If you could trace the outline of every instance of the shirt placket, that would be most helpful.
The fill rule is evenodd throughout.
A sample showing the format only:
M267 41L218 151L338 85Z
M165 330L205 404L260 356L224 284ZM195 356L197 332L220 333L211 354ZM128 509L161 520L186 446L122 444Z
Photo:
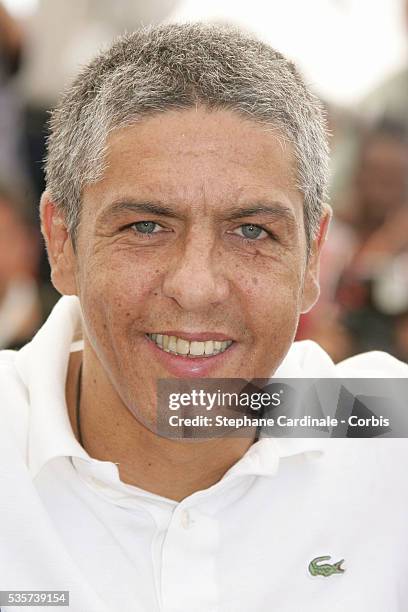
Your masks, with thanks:
M162 553L161 584L161 603L163 612L216 612L218 608L219 597L216 576L216 555L219 543L219 527L217 519L211 517L200 511L199 507L181 503L174 510L163 542Z

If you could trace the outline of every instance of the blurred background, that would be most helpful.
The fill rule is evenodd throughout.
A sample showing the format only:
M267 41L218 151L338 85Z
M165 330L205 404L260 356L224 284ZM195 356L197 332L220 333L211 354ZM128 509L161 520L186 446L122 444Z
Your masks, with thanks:
M80 67L118 34L152 23L195 20L234 23L254 33L295 61L326 107L331 137L331 203L335 215L323 253L321 270L322 294L317 306L300 320L297 339L314 338L337 362L361 351L380 349L408 362L408 0L219 0L99 0L0 0L0 348L20 348L39 328L59 296L50 284L47 260L39 230L38 203L44 186L43 167L48 114L65 85L73 78Z

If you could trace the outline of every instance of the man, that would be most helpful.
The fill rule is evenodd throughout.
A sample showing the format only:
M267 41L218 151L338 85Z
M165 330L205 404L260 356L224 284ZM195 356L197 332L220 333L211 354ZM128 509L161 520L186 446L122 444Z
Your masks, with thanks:
M357 372L361 376L407 376L407 366L387 355L360 356L339 367L314 343L292 344L300 312L309 310L318 297L318 260L330 213L324 204L327 150L320 106L306 88L293 65L264 44L233 30L204 25L168 25L141 31L119 40L81 72L53 115L47 165L47 189L41 201L41 218L55 285L63 295L43 329L20 353L6 352L1 357L1 579L2 590L69 590L72 611L234 611L399 610L407 598L405 549L407 488L398 471L407 457L406 444L384 440L362 446L358 441L285 440L229 436L199 440L173 440L156 434L156 388L158 379L305 377L339 376Z

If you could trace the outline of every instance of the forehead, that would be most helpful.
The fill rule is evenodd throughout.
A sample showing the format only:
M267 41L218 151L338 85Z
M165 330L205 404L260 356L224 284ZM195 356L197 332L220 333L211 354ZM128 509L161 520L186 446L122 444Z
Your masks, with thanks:
M105 172L101 180L85 188L84 197L90 196L92 200L97 200L100 211L116 199L138 196L144 198L160 198L175 206L188 205L191 210L204 203L211 208L222 207L226 202L239 204L240 200L263 198L278 199L299 213L301 209L302 197L296 186L296 169L292 147L279 130L245 119L233 112L225 110L210 111L202 107L179 111L170 111L150 117L134 124L114 131L107 140Z

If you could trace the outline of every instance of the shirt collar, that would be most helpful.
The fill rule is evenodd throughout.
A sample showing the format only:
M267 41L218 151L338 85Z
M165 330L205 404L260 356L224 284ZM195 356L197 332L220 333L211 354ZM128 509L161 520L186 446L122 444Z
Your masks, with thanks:
M316 438L302 439L276 438L269 437L263 438L251 446L242 458L228 470L224 477L225 478L248 475L257 476L273 476L278 471L280 460L291 456L304 454L309 457L319 458L325 452L324 440Z
M67 411L65 396L65 385L71 344L79 328L81 320L81 313L78 299L73 296L66 296L58 301L47 321L29 344L24 347L17 353L16 360L17 369L28 390L30 406L28 434L28 461L30 472L34 478L50 459L60 456L75 456L90 460L90 457L77 441L72 430Z
M113 464L92 459L75 438L68 415L65 397L65 384L71 345L80 335L82 318L79 300L76 296L64 296L59 300L46 322L30 343L21 349L16 355L16 366L29 394L30 410L28 433L28 462L31 475L35 478L46 463L54 457L77 457L93 464L100 464L106 467ZM264 438L250 447L246 454L227 472L226 477L248 474L259 475L271 475L276 472L280 458L302 453L315 452L320 455L324 449L322 439L284 439ZM302 375L302 370L298 363L298 357L292 347L278 371L276 376L286 376L297 377Z

